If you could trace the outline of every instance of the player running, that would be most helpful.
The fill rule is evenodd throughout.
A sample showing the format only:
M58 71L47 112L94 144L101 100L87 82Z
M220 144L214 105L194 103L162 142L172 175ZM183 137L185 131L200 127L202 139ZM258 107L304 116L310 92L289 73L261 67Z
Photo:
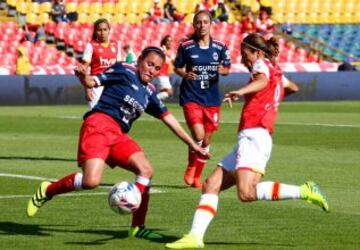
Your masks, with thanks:
M184 130L174 116L168 112L166 107L156 96L156 92L149 83L159 72L165 59L165 55L161 49L156 47L149 47L143 50L138 60L138 68L124 63L117 63L106 71L95 76L85 75L78 71L79 76L83 78L83 83L86 87L93 88L106 86L99 101L93 109L85 114L80 133L77 164L82 168L82 173L73 173L53 183L46 181L42 182L35 194L28 202L27 215L32 218L43 205L57 195L83 189L93 189L100 185L105 163L113 167L118 166L132 172L136 175L135 184L139 189L142 195L142 201L138 210L133 213L132 223L128 236L150 239L161 239L161 235L146 228L144 224L149 202L149 192L153 170L152 166L139 146L127 133L136 119L144 112L162 120L172 131L194 151L205 157L209 156L201 147L196 144Z
M220 192L236 185L238 197L241 201L248 202L260 200L273 201L289 199L302 199L319 206L325 211L329 211L329 207L325 197L320 191L319 187L311 180L300 186L290 185L271 181L261 182L262 177L265 173L265 168L271 152L273 126L277 116L277 109L284 95L284 87L282 81L282 74L279 68L273 66L273 62L264 57L273 58L274 53L269 48L268 44L264 38L257 34L251 34L243 40L241 47L242 61L251 73L250 82L245 86L237 90L228 92L222 100L231 106L233 101L238 100L240 96L244 96L245 102L242 112L239 126L238 141L232 152L225 156L205 182L199 204L196 209L190 232L182 238L175 242L166 244L167 248L175 249L198 248L204 248L203 239L205 232L216 213L218 205L218 197Z
M90 69L90 74L95 75L103 72L109 67L121 60L121 51L119 43L115 41L109 39L110 35L110 23L105 19L98 19L94 24L94 30L92 40L87 44L83 53L82 62L83 60L81 71L86 73L89 67ZM105 87L100 87L96 88L85 88L86 99L90 108L94 107L98 101L104 88Z
M195 32L190 39L180 44L174 64L175 68L175 72L183 78L180 88L180 104L183 108L185 118L188 126L195 141L209 152L212 134L219 128L221 98L219 91L219 75L228 75L230 67L230 59L226 45L219 41L213 39L210 35L210 31L212 20L211 14L207 11L203 10L196 13L193 19L193 25ZM185 183L196 188L201 188L202 184L200 179L202 171L206 163L206 160L198 156L189 149L188 164L184 176Z

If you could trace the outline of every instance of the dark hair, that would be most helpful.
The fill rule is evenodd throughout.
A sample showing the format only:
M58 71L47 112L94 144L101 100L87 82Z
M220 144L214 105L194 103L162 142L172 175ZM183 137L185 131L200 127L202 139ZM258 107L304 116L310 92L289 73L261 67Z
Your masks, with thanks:
M161 40L160 45L162 46L166 45L167 42L170 37L171 39L171 35L168 35L164 36Z
M268 52L270 59L273 58L277 57L278 56L280 51L279 48L278 39L274 37L272 37L266 41L268 49Z
M199 11L194 15L193 19L193 23L194 25L197 19L200 14L204 14L208 16L210 20L210 22L211 24L213 20L212 17L211 13L207 10L201 10ZM197 40L197 35L195 31L194 32L194 33L189 36L189 39L192 39Z
M93 41L97 39L96 30L99 26L99 25L103 23L107 24L107 25L110 30L110 26L111 27L109 22L108 20L104 18L101 18L97 20L94 23L93 32L92 39Z
M166 57L164 52L163 50L159 48L154 46L149 46L151 47L146 47L141 53L138 59L141 60L142 60L147 57L151 52L152 54L152 52L157 54L158 55L165 61Z
M250 34L244 38L241 44L241 47L245 47L249 48L251 52L255 52L256 50L260 50L264 52L266 57L270 59L271 53L266 40L260 35L256 33L252 33Z

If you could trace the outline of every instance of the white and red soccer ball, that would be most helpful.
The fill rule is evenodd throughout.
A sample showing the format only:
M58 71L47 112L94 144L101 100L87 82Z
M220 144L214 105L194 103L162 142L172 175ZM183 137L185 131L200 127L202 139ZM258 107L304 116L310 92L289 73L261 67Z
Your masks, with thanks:
M108 197L108 202L111 209L115 212L119 214L128 214L132 213L138 209L141 203L141 194L138 188L135 184L129 182L123 181L122 182L115 184L110 190Z

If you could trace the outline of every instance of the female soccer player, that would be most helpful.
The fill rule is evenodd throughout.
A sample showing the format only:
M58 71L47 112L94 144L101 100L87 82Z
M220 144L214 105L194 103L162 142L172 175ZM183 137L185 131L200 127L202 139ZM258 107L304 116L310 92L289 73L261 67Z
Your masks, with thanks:
M171 69L172 71L171 66L173 62L174 58L173 54L171 50L172 45L173 41L172 37L169 35L167 35L162 38L161 43L161 48L163 49L164 53L166 56L166 60L161 70L160 71L159 76L154 79L154 83L156 84L158 90L158 94L157 95L159 99L163 101L173 94L172 85L171 87L170 76L169 76Z
M180 88L180 104L183 108L185 118L194 140L205 149L209 151L212 134L218 129L220 116L220 107L221 103L219 89L218 85L219 81L219 75L228 75L230 66L230 59L227 48L223 43L213 39L210 35L210 31L212 20L211 15L207 10L203 10L196 13L193 19L193 25L195 32L190 39L181 43L178 49L177 56L174 64L175 68L175 72L183 78ZM188 165L184 177L186 184L197 188L201 188L202 184L200 180L201 174L206 162L206 161L189 150Z
M230 105L241 96L244 96L245 101L239 125L238 142L231 153L225 156L205 182L199 204L196 209L191 229L189 233L176 242L167 244L166 247L173 249L198 248L204 248L203 239L205 232L216 213L218 204L218 196L220 192L236 185L238 197L241 201L249 202L260 200L265 200L269 201L289 199L302 199L320 206L326 211L330 210L325 198L321 193L319 188L315 183L310 181L300 186L290 185L271 181L261 182L262 177L265 173L266 164L270 156L272 145L271 135L277 115L277 110L284 93L284 87L281 80L282 74L266 57L271 58L273 53L269 48L265 39L257 34L251 34L243 40L241 47L242 61L251 73L250 82L244 87L226 94L223 101Z
M121 60L121 50L118 42L109 39L110 33L110 23L105 19L98 19L94 24L94 30L92 38L90 42L86 44L82 59L83 63L83 67L82 71L85 72L90 66L90 74L95 75L104 71L109 67ZM97 103L100 97L104 87L99 87L97 88L85 88L85 94L90 108L93 108Z
M156 93L148 83L158 74L165 59L163 51L156 47L149 47L143 50L138 60L138 68L124 63L116 63L105 72L92 76L82 74L80 68L79 76L83 78L83 84L89 88L106 86L97 105L90 111L85 114L83 124L81 128L78 151L78 164L82 169L82 173L73 173L53 183L45 181L41 183L33 198L29 200L27 210L28 216L33 217L42 206L56 195L83 189L95 189L100 183L106 163L113 167L118 166L132 172L136 175L135 183L142 194L142 201L139 209L134 213L131 227L129 231L129 236L150 239L159 239L160 235L144 227L149 199L149 191L153 170L152 166L137 143L127 135L133 122L144 112L160 119L182 140L194 151L205 157L209 156L201 147L197 145L183 129L174 116L169 113L165 105L156 97Z

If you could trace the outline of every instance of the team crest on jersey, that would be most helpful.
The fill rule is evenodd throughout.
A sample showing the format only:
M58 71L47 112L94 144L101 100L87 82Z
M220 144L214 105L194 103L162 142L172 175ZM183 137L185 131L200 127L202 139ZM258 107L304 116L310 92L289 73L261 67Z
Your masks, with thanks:
M218 54L215 52L214 52L212 56L215 61L217 61L219 58Z
M114 53L116 53L116 49L112 46L111 47L111 51Z
M101 47L99 50L100 53L103 53L103 49Z
M226 54L226 59L230 59L230 52L227 50L226 49L225 56Z
M136 90L139 90L138 86L134 85L136 84L131 84L131 86L134 90L138 91Z

